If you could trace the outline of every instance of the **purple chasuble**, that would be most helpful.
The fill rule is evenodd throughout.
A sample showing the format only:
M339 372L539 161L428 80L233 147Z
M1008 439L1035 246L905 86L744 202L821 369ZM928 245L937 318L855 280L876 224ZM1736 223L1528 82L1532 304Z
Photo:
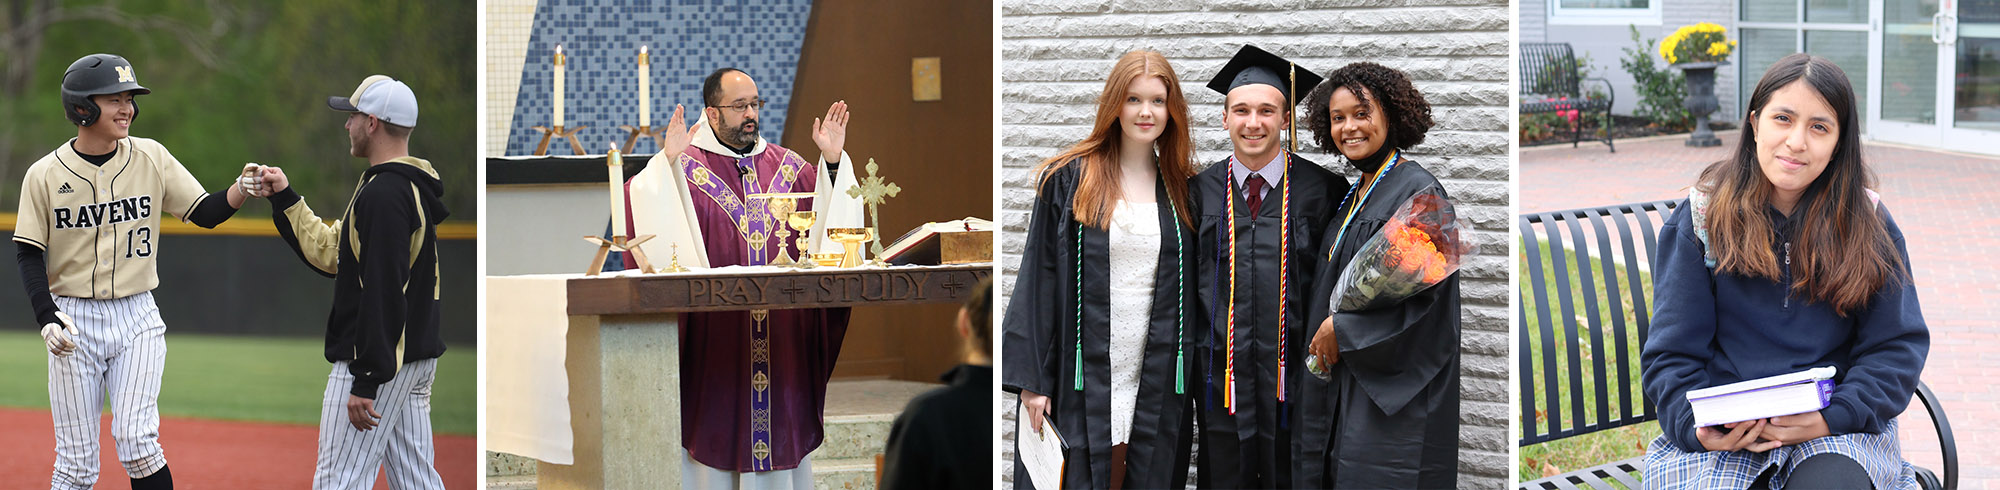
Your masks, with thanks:
M709 467L738 472L756 472L792 469L823 441L823 415L828 381L835 366L850 312L848 308L773 310L761 322L748 311L683 313L680 332L682 443L694 460ZM767 145L763 153L740 159L690 146L684 153L689 192L711 267L766 264L781 250L765 199L743 199L743 195L770 192L814 192L817 168L783 146ZM789 254L796 258L798 232L792 232ZM798 202L798 211L813 210L813 198ZM637 267L632 258L626 257L626 268ZM738 167L754 168L747 174L739 173Z

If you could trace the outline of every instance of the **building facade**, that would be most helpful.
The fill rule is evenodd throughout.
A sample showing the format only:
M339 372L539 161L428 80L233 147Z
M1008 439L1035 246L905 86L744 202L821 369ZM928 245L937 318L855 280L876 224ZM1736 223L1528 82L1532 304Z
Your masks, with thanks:
M1717 92L1723 107L1713 116L1718 120L1740 119L1743 105L1766 66L1785 55L1802 51L1831 59L1847 72L1862 107L1863 139L1985 154L2000 154L2000 86L2000 0L1688 0L1530 0L1518 4L1521 42L1571 43L1581 59L1587 57L1592 73L1609 78L1619 98L1615 112L1630 114L1636 97L1631 76L1618 67L1624 48L1635 46L1628 31L1635 26L1645 38L1660 39L1680 26L1707 21L1725 26L1740 45L1729 66L1719 70Z

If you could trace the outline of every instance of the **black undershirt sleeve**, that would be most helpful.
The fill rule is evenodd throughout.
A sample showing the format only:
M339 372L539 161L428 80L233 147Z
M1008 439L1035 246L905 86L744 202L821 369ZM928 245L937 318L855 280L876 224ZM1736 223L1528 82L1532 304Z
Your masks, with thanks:
M57 322L56 312L59 311L50 294L44 250L29 244L16 242L18 267L26 292L37 322L36 327Z
M213 192L189 213L188 220L193 223L204 228L213 228L233 216L237 209L229 205L227 201L227 186L221 192Z

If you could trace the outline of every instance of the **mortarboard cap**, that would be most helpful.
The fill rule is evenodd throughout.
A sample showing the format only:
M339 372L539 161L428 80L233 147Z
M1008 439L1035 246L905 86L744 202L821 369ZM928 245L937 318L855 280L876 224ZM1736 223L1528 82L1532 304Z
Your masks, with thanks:
M1323 78L1276 55L1263 50L1253 45L1244 45L1206 86L1211 89L1226 96L1232 89L1251 84L1263 84L1275 87L1290 100L1296 100L1295 88L1309 89L1319 84ZM1291 79L1296 85L1286 82Z

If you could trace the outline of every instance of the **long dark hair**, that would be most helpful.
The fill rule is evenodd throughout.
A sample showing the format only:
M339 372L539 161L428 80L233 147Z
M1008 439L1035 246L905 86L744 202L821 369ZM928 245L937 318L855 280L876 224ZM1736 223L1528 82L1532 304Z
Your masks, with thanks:
M1113 68L1098 99L1095 123L1090 136L1041 163L1036 172L1045 178L1067 165L1079 165L1080 180L1072 202L1076 222L1095 228L1109 227L1109 214L1113 202L1120 197L1117 168L1122 132L1118 119L1128 90L1133 82L1143 77L1154 77L1163 81L1167 89L1167 119L1163 132L1156 142L1158 174L1166 184L1167 196L1177 208L1179 221L1185 225L1194 226L1185 183L1192 175L1192 148L1187 103L1178 77L1164 56L1157 51L1135 50L1122 56Z
M1875 175L1863 160L1855 95L1846 74L1828 59L1801 53L1784 57L1769 67L1751 95L1736 150L1730 158L1713 163L1703 170L1696 187L1710 196L1707 224L1718 271L1779 280L1782 276L1781 265L1772 248L1773 224L1766 211L1775 188L1761 171L1756 144L1757 117L1775 92L1794 83L1804 83L1824 99L1837 113L1838 139L1827 167L1806 189L1791 216L1795 233L1791 267L1793 292L1830 305L1843 317L1867 304L1873 293L1890 281L1907 279L1903 262L1867 189L1875 185Z

